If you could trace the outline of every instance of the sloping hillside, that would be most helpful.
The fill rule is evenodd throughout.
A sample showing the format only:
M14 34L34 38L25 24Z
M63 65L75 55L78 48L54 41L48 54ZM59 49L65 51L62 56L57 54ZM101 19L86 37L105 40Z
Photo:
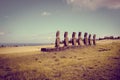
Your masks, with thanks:
M49 52L51 53L46 52L34 51L29 52L25 52L10 54L0 54L0 80L120 80L120 40L106 41L108 40L104 41L98 41L96 46L88 46L75 49L73 49L57 52Z

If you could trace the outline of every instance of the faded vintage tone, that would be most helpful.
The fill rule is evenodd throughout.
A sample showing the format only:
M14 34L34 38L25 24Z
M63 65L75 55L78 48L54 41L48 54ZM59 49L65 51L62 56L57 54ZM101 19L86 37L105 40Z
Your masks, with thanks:
M89 34L88 41L89 45L92 45L91 38L91 34Z
M88 33L85 32L84 35L84 45L88 45L88 38L87 37Z
M76 46L76 39L77 41L76 36L76 32L73 32L72 37L72 45L75 46Z
M69 43L68 32L65 32L64 35L64 46L69 46Z
M60 47L60 36L59 38L60 34L60 31L57 31L56 34L55 47L58 48Z
M94 34L93 37L93 45L96 45L96 34Z

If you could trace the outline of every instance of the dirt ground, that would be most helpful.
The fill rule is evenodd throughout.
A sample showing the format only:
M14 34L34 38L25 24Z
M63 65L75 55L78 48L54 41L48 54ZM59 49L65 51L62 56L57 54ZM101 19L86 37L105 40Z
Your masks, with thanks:
M63 51L57 52L42 52L41 53L40 48L45 47L54 47L54 45L44 46L35 46L29 47L31 46L23 47L12 47L0 48L0 80L120 80L120 40L100 40L102 41L97 41L97 45L95 46L86 46L79 48L75 49L71 49Z

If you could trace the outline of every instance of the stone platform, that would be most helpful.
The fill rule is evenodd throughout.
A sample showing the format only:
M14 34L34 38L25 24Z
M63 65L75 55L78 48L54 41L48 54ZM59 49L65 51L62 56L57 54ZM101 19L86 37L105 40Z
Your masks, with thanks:
M67 46L69 47L65 47L53 48L41 48L41 51L44 52L50 52L59 51L63 51L69 49L82 48L84 46Z

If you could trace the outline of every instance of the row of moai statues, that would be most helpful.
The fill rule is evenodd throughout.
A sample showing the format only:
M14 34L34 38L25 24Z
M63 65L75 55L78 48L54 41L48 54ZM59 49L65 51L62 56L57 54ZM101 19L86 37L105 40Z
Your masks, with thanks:
M78 42L78 46L82 45L81 44L81 40L84 44L85 45L93 45L91 44L96 45L96 36L94 33L93 38L94 39L91 39L91 35L90 33L88 37L88 33L85 33L84 35L84 39L82 39L81 34L82 36L82 32L79 32L78 35L78 40L76 37L76 32L73 32L72 37L72 38L71 42L73 46L76 46ZM58 31L57 30L56 35L55 47L58 48L60 47L60 32ZM68 32L65 32L64 35L64 42L63 42L65 47L68 47L69 45L69 43ZM93 42L93 43L92 44L92 42Z

